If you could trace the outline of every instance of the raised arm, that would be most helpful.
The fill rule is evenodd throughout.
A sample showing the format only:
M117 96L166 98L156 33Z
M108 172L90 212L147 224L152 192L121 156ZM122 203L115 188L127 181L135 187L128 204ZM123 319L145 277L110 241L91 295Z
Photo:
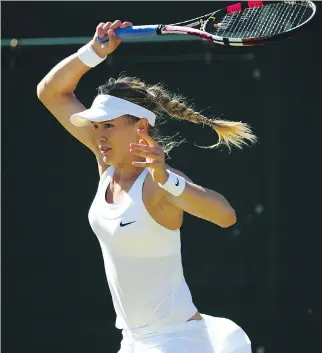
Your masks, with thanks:
M71 134L90 149L97 155L97 149L93 133L91 127L79 128L72 125L69 120L71 115L82 111L86 109L82 103L75 97L74 92L80 79L92 68L83 63L79 58L77 52L62 61L53 68L41 81L37 87L37 96L44 105L66 129ZM111 53L120 45L121 41L114 36L113 29L120 27L124 28L132 25L131 23L118 21L113 22L101 23L97 26L94 37L90 43L96 54L103 58ZM107 33L110 40L102 45L95 40L97 36L104 37Z

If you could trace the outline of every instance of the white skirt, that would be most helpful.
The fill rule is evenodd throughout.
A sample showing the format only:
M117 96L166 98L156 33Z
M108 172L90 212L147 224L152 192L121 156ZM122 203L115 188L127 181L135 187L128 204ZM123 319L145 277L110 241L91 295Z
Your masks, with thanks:
M233 321L223 318L209 316L201 313L203 320L194 320L188 321L167 331L155 333L143 333L139 335L126 330L122 330L123 338L121 342L121 347L118 353L251 353L251 343L246 333L237 325Z

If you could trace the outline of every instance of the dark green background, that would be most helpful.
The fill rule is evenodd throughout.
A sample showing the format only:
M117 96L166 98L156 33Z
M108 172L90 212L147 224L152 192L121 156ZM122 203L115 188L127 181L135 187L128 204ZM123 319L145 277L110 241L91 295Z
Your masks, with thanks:
M183 171L198 184L211 188L225 195L237 212L238 224L226 230L187 215L182 230L182 249L185 275L197 306L203 313L230 318L243 327L252 340L254 349L265 346L265 353L320 353L321 323L321 260L321 135L321 15L317 20L303 33L292 39L261 48L225 48L198 42L139 44L123 44L112 57L83 78L77 89L78 98L87 105L91 104L98 85L121 72L140 77L151 83L162 81L173 91L189 97L198 109L211 116L223 115L228 120L240 120L250 123L259 137L259 144L241 151L205 150L194 147L194 143L202 145L216 143L216 134L208 128L186 122L170 121L164 128L166 135L178 131L188 141L172 152L169 164ZM115 316L105 277L100 247L87 221L87 213L98 183L98 173L94 156L62 128L36 98L36 85L56 63L77 50L78 46L2 48L2 353L90 353L117 352L121 335L114 326ZM136 24L170 23L206 13L229 2L2 2L2 38L58 37L63 36L91 36L98 22L117 19L129 20ZM256 205L262 205L263 213L256 212ZM253 78L255 69L260 73L260 79Z

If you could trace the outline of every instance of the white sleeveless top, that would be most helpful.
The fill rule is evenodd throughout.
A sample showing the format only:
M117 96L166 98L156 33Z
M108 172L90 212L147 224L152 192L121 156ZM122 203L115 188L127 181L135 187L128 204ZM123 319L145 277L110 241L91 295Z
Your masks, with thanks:
M89 222L99 241L102 251L107 279L117 317L116 322L117 328L130 330L134 332L143 328L149 332L174 324L181 323L187 320L197 312L192 300L191 294L184 278L181 256L180 230L170 230L157 223L150 215L145 207L142 197L143 184L149 169L144 170L135 182L120 204L110 204L106 202L106 191L114 173L115 167L110 165L101 177L96 195L89 211Z

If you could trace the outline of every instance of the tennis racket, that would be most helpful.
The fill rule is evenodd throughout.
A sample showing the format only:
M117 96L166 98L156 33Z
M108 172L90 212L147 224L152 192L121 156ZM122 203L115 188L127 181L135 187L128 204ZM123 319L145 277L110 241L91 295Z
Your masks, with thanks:
M128 39L142 37L151 37L159 35L189 35L198 37L211 43L233 46L247 46L262 45L267 42L278 40L283 37L290 37L291 33L307 24L314 16L316 12L316 7L314 3L310 1L245 1L230 5L224 8L200 17L191 20L169 25L150 25L129 27L122 29L116 29L114 34L121 39ZM102 43L108 41L108 35L102 38L97 37L97 40Z

